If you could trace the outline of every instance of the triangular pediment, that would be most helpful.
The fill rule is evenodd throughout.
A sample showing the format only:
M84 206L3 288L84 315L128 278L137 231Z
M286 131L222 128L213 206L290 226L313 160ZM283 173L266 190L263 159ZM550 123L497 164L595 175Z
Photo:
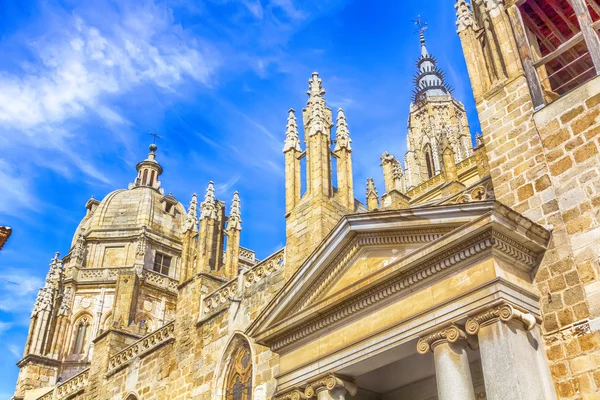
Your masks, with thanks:
M519 259L531 269L536 262L536 251L540 251L548 237L546 231L496 202L489 201L476 203L424 207L395 211L359 214L344 217L328 237L299 268L279 293L248 329L248 333L259 342L277 350L302 337L317 335L319 330L336 323L351 313L367 312L372 303L402 290L417 281L421 282L449 265L458 264L481 251L492 251L494 244L504 233L511 252L520 252ZM534 250L520 245L516 239L522 238L522 230L527 232L527 242ZM498 226L505 233L494 232Z

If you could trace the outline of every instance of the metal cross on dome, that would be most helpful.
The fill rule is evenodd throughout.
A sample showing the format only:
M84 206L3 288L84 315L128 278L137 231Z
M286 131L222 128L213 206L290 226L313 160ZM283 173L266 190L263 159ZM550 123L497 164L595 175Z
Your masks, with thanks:
M149 135L153 136L153 144L157 143L156 142L156 139L162 139L158 134L150 132Z
M428 25L427 22L425 22L421 20L420 15L418 15L416 20L412 20L412 21L418 28L417 27L414 31L415 33L424 34L422 33L426 31Z

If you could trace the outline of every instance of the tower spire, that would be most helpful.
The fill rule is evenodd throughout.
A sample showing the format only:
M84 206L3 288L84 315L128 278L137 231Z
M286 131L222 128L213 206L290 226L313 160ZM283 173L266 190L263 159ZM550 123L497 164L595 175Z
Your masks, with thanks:
M421 20L420 16L417 16L417 19L413 21L417 27L414 32L419 33L421 48L421 53L417 63L417 72L414 77L415 88L413 90L413 103L417 103L429 96L442 96L450 94L453 89L445 82L445 73L436 66L437 61L434 57L430 55L427 49L424 33L428 27L427 23Z

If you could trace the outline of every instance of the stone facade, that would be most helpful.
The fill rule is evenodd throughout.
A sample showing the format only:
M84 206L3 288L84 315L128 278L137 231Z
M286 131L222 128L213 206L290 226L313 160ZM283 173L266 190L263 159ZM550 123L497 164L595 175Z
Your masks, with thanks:
M324 85L316 72L309 80L308 101L302 112L303 144L294 109L289 111L284 143L286 202L286 247L261 260L239 245L242 232L241 198L236 191L229 207L216 198L211 181L200 204L194 193L188 208L162 191L155 144L137 168L138 176L127 190L116 190L101 201L91 199L66 257L54 257L32 313L31 326L14 399L254 399L360 399L592 399L600 397L600 323L598 267L600 233L599 152L600 80L596 78L542 107L535 107L511 25L514 5L498 1L474 2L475 11L463 0L457 0L458 25L483 131L472 149L464 107L454 99L421 35L421 54L409 124L406 169L388 152L381 159L386 191L380 196L371 178L367 181L366 206L353 197L351 124L341 108L335 118L326 103ZM337 166L337 183L331 181L333 164Z

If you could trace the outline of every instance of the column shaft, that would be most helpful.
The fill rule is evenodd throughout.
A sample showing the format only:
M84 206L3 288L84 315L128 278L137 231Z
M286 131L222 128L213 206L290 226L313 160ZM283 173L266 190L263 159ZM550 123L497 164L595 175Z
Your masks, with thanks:
M434 354L436 378L438 395L438 400L475 400L475 397L465 343L461 341L454 343L446 341L435 346L433 350Z
M537 326L528 332L523 329L522 323L515 321L497 321L481 327L478 334L487 400L555 400L556 396L545 357L543 353L544 349Z

